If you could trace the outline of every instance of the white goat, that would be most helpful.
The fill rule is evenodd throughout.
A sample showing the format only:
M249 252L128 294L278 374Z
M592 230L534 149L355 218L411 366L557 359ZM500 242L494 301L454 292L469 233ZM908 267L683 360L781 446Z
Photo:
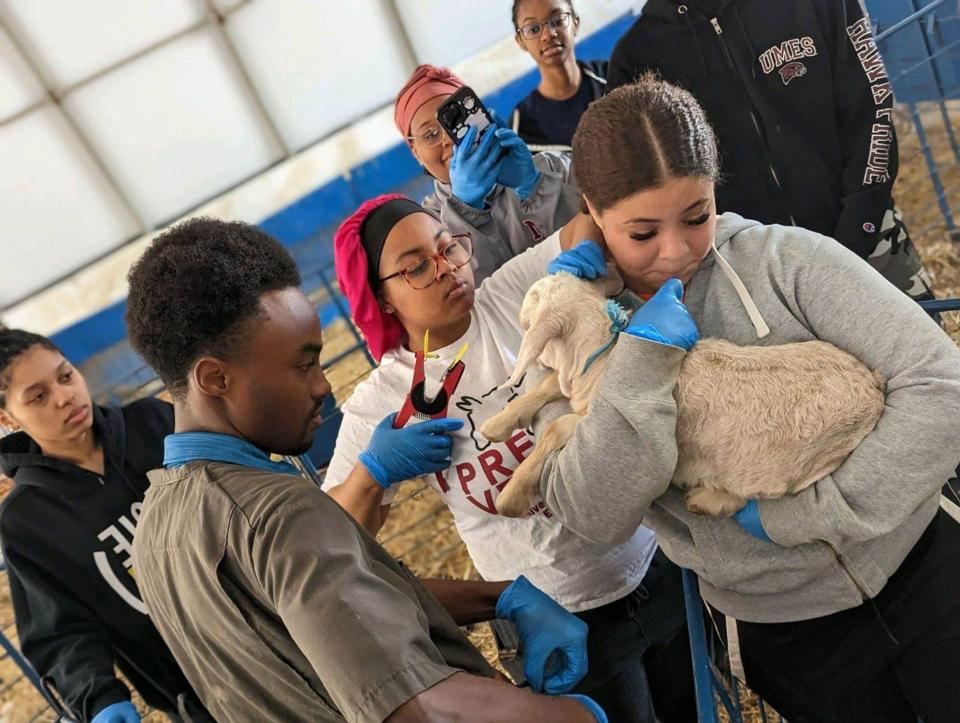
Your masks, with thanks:
M728 517L742 507L748 498L772 498L798 492L836 469L877 423L884 405L885 380L847 353L826 342L812 341L766 347L737 345L718 339L702 339L686 354L674 392L678 416L676 429L678 462L671 482L686 491L686 507L694 513ZM611 276L589 283L567 273L548 276L535 283L526 294L519 317L525 333L514 372L505 386L518 384L531 364L538 362L552 371L537 388L520 395L482 425L480 432L491 441L505 441L513 430L530 426L539 410L549 402L566 396L573 411L548 424L528 458L524 460L496 500L499 513L514 517L524 515L536 498L544 462L552 452L562 448L572 436L577 421L586 414L605 367L606 351L584 370L587 360L611 338L606 296L623 286L610 266Z

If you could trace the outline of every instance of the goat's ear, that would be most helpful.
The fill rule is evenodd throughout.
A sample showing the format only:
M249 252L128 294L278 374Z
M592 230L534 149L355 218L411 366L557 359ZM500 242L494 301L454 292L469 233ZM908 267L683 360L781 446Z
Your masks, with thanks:
M623 281L615 265L611 260L606 265L606 274L591 282L596 289L605 297L613 297L623 291L624 285Z
M536 288L531 288L527 293L522 304L519 316L520 326L525 331L530 328L537 313L540 303L540 291Z

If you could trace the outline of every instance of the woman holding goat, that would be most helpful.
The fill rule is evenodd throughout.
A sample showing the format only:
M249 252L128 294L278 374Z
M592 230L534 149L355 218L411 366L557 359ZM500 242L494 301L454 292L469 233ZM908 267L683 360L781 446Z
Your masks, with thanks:
M718 147L702 109L689 93L650 76L612 92L586 110L574 138L574 160L585 201L628 288L646 302L634 314L609 355L599 388L569 444L547 460L540 478L539 494L561 523L594 542L612 544L630 537L641 521L650 526L670 559L698 574L703 597L714 610L735 619L748 684L793 723L835 721L946 722L960 719L955 673L960 666L960 524L939 508L940 489L960 459L960 439L952 422L960 405L960 350L922 310L862 260L830 238L795 227L765 226L730 213L716 215L714 189L718 176ZM835 471L795 495L750 502L732 517L716 518L690 513L681 490L669 484L677 463L675 384L686 353L702 336L762 347L819 339L846 351L886 379L886 402L877 425ZM587 241L558 260L567 270L586 279L604 274L601 249Z

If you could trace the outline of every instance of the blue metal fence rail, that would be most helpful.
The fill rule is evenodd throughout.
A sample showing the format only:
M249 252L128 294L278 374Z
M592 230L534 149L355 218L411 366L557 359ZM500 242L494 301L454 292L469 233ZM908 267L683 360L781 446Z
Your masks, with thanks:
M931 105L936 105L947 143L952 151L952 165L960 165L960 146L947 104L947 100L960 98L960 20L957 3L946 0L867 0L867 6L873 20L876 43L885 61L896 99L907 106L934 192L934 197L948 234L953 240L960 240L960 233L953 209L958 190L944 183L942 170L935 156L924 121L924 110ZM919 236L931 229L921 229Z

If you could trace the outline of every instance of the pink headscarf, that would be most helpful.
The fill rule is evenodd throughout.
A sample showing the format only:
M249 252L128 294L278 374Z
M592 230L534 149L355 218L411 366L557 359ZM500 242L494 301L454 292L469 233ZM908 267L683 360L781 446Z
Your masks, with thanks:
M382 312L369 281L368 257L362 241L360 230L368 215L377 208L391 200L406 198L400 194L385 194L365 202L341 224L334 235L335 267L340 289L348 300L353 320L365 338L372 356L379 362L384 354L401 343L407 332L393 315Z
M411 122L417 110L427 101L438 96L451 94L465 85L461 79L445 68L424 64L417 68L407 83L397 96L395 103L395 123L401 135L405 138L409 136Z

